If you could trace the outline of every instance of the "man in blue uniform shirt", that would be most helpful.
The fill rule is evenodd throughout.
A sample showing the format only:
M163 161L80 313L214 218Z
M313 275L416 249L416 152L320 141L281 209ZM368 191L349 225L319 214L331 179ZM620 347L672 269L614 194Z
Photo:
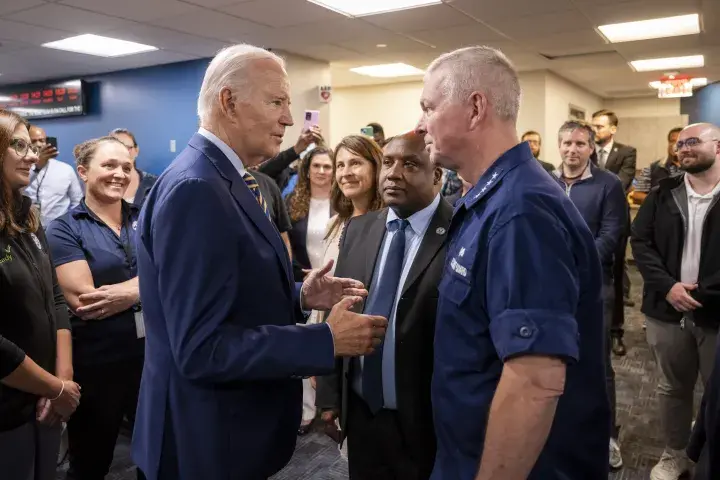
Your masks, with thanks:
M443 167L452 169L475 186L458 204L452 222L445 271L439 289L432 398L438 449L432 480L606 479L608 474L608 447L610 434L609 401L606 393L601 264L592 234L575 207L551 177L537 164L527 144L520 144L515 130L521 90L515 70L503 53L488 47L470 47L443 55L428 67L421 102L423 114L417 129L424 137L432 158Z

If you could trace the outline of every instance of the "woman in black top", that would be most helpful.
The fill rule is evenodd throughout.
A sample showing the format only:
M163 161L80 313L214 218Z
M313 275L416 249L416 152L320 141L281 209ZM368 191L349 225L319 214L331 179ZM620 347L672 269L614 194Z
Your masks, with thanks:
M44 233L40 225L38 212L21 192L29 183L30 169L37 161L37 150L31 145L27 122L16 114L0 109L0 312L0 431L0 477L15 480L54 480L60 436L60 424L73 413L79 402L80 388L72 379L71 343L66 305L56 279Z

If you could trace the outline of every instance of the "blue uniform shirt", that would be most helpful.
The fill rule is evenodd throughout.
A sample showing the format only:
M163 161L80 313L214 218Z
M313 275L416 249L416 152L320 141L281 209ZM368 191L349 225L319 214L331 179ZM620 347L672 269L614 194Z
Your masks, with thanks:
M606 480L608 473L608 448L610 433L609 404L606 391L603 311L601 295L601 266L593 237L577 210L558 185L534 159L528 146L523 143L509 150L495 162L474 187L458 204L452 221L445 270L439 288L432 399L438 448L432 480L471 480L475 478L483 448L490 406L506 359L529 354L557 356L568 365L565 390L559 402L549 437L529 477L533 480Z
M55 267L78 260L87 260L96 288L124 282L137 276L136 254L134 230L137 226L138 208L123 201L123 212L124 220L120 237L91 211L87 208L84 199L81 203L51 223L47 230L47 237ZM134 310L130 309L117 315L101 320L85 321L71 315L73 342L73 363L83 365L88 365L118 361L134 358L142 358L144 351L144 340L137 338L134 314Z

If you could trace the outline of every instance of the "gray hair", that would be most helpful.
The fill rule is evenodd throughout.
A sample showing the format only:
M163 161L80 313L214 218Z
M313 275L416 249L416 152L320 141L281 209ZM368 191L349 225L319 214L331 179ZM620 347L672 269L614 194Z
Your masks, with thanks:
M207 68L199 94L197 112L202 124L210 121L222 88L231 87L241 95L249 95L250 76L248 71L251 63L258 59L270 59L276 61L284 69L286 64L281 57L265 49L247 44L239 44L222 49L213 59Z
M593 127L588 123L584 121L580 120L570 120L563 123L558 132L558 140L559 142L562 138L563 133L579 130L585 131L588 135L588 139L590 146L594 148L595 144L595 132Z
M521 90L516 70L510 60L499 50L486 46L474 46L456 50L442 55L432 62L427 70L427 75L441 69L445 69L445 77L443 81L444 94L458 101L464 101L475 91L483 92L488 98L498 118L502 120L516 122L520 104Z

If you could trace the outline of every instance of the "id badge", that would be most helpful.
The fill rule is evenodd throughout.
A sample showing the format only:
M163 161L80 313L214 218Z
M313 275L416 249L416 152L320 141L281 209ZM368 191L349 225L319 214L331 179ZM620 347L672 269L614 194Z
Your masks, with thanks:
M145 338L145 328L144 319L142 311L134 311L134 317L136 329L136 335L138 339Z

